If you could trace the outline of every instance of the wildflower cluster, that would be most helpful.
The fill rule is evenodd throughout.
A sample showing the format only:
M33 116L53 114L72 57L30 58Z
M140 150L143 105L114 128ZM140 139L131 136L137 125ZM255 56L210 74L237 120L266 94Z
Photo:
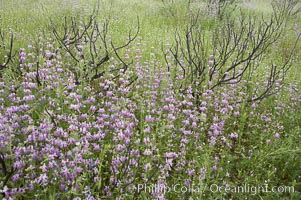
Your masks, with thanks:
M106 73L92 83L78 80L67 62L63 59L60 51L52 39L41 39L39 46L29 46L20 50L19 68L20 72L19 78L11 81L8 73L0 79L0 103L1 191L6 199L13 197L33 197L41 198L51 195L57 198L73 197L77 199L83 198L96 199L104 196L126 199L142 195L160 199L171 197L161 191L146 193L135 188L136 184L153 184L164 185L181 184L187 187L216 180L217 177L226 177L226 172L223 168L224 154L234 154L240 147L239 141L244 142L251 129L255 132L261 132L268 142L282 137L283 126L275 122L271 113L265 111L261 114L258 110L259 103L248 107L243 101L245 93L242 88L233 83L219 90L207 90L196 100L190 87L184 92L179 93L175 88L183 77L179 76L174 79L155 60L143 61L141 45L127 48L125 59L134 59L134 64L124 73L114 74L123 64L113 59L108 63ZM300 106L300 95L294 102ZM244 122L248 115L248 123ZM134 83L131 77L136 77Z

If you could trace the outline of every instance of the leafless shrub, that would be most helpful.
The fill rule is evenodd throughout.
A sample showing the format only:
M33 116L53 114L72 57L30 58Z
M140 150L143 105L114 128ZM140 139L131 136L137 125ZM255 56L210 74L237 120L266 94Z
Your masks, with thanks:
M124 61L119 54L119 50L124 49L132 43L138 35L140 27L139 18L138 19L137 31L133 34L129 31L127 41L124 45L116 46L110 38L108 32L109 32L110 18L106 19L101 24L98 19L97 9L85 20L80 20L74 17L65 17L63 22L60 28L53 24L52 29L54 35L60 46L71 58L75 67L70 68L74 73L77 80L76 84L80 83L79 79L81 78L90 81L101 77L105 73L104 64L110 60L110 57L114 55L122 64L122 67L114 71L121 71L124 73L130 65Z
M287 28L288 19L293 15L295 8L295 4L291 1L287 0L279 2L273 2L273 12L269 18L261 17L248 16L241 12L238 20L234 19L230 15L226 15L224 19L220 21L219 25L209 32L205 32L199 22L200 13L191 16L191 20L185 31L184 38L178 31L175 36L175 43L169 50L176 69L177 73L181 73L185 77L180 87L183 91L187 89L187 85L194 85L194 95L200 95L206 84L208 89L213 90L227 84L235 84L242 83L242 79L246 81L251 80L258 67L257 63L263 61L271 50L271 46L277 41ZM301 37L299 33L287 56L282 61L281 65L272 62L266 70L270 71L269 76L266 81L266 86L262 91L246 101L252 101L261 100L275 93L275 85L276 81L281 82L284 80L286 73L292 66L291 62L294 55L296 46ZM170 59L166 59L168 66L172 66Z

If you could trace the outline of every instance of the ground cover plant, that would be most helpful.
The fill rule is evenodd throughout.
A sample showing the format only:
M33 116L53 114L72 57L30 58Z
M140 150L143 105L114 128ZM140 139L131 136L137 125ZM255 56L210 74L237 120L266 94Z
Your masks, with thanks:
M214 1L154 0L68 1L25 1L0 1L0 195L2 199L301 199L301 163L300 154L301 120L300 27L301 23L300 2L287 0L267 1Z

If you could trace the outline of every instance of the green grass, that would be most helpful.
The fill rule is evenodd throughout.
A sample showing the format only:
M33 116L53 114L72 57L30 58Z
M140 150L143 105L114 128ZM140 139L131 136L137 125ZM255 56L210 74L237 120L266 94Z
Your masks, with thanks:
M301 91L301 56L296 56L293 61L293 66L288 73L284 87L278 95L264 100L255 111L249 105L242 109L240 117L228 123L239 123L239 127L227 132L237 131L240 137L237 146L227 150L205 148L202 152L201 159L204 163L197 165L212 167L212 155L221 155L221 160L219 164L222 169L216 176L216 183L223 184L224 180L233 185L241 185L245 184L256 185L262 185L266 183L273 185L279 184L293 186L300 193L286 195L268 193L257 195L254 199L299 199L301 190L301 162L300 158L301 154L301 113L300 102L293 101L292 98L298 99ZM189 10L204 9L204 3L192 3L189 9L185 0L177 0L175 5L168 3L164 4L159 0L99 0L99 23L102 24L106 18L110 19L109 35L116 44L124 44L130 31L135 32L139 17L140 27L139 37L131 45L131 50L135 51L137 42L141 45L142 62L159 62L152 65L154 74L158 68L165 70L165 65L162 50L166 50L168 44L174 44L174 35L177 30L182 34L189 22ZM19 48L25 48L29 45L33 45L37 42L37 38L40 34L45 38L53 38L51 20L58 28L65 18L74 16L83 21L92 11L97 2L96 0L12 0L0 0L0 29L8 36L8 32L13 32L15 37L15 51L19 52ZM271 62L281 63L293 45L297 35L293 29L295 23L301 22L300 14L290 21L292 29L288 30L280 40L272 46L265 62L260 64L258 75L251 80L254 82L261 79L266 70L265 66ZM272 11L270 1L252 0L250 4L255 6L243 8L253 15L260 17L261 13L265 15ZM217 25L216 21L201 13L201 22L204 28L209 30ZM249 115L253 111L261 114L270 113L272 122L267 128L265 121L260 121L258 116ZM207 190L206 195L213 199L225 199L221 194L211 194ZM233 199L253 199L245 194L233 194ZM161 128L168 124L168 120L163 120L157 124L156 130L160 132ZM279 126L284 126L280 133L281 139L277 140L273 136ZM287 106L278 115L276 108L282 103ZM157 140L168 146L168 139L163 136ZM301 46L300 41L296 48L296 55L301 54ZM297 92L290 91L290 85L295 85ZM257 125L249 128L249 123ZM231 177L227 177L225 173L230 173ZM55 195L51 194L51 199L55 199ZM290 106L290 101L296 103ZM142 110L140 115L144 117ZM103 152L99 156L103 158ZM212 37L208 35L207 40ZM180 122L176 125L181 126Z

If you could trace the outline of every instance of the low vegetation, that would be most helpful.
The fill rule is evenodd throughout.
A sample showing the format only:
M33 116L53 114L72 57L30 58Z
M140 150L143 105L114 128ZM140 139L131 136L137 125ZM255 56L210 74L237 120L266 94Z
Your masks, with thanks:
M301 126L300 23L300 2L291 0L259 1L238 1L130 0L44 1L27 1L13 0L0 3L0 196L4 199L194 199L301 199L301 170L300 149Z

